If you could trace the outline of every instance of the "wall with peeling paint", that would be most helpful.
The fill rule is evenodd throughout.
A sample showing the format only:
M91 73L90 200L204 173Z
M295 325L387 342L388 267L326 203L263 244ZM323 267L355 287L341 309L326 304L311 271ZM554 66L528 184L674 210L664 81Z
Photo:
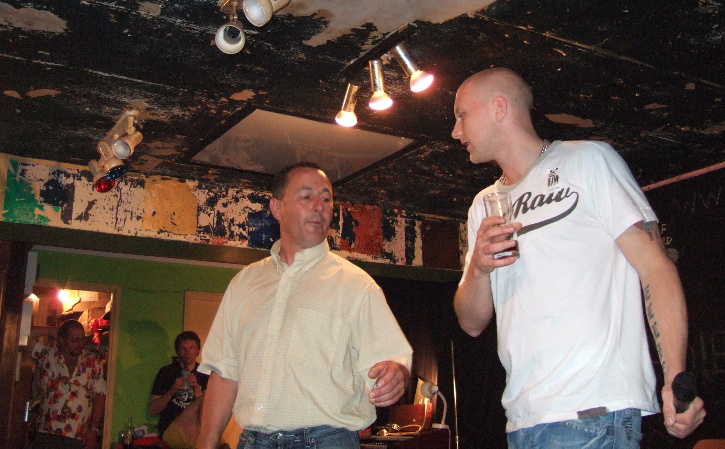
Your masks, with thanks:
M0 154L0 199L2 206L1 221L187 242L268 250L279 235L278 223L268 212L270 193L244 188L230 188L160 176L147 177L131 174L119 179L115 188L105 194L93 190L89 169L84 167L22 158ZM427 266L456 270L460 269L465 246L464 222L418 215L412 212L370 206L337 202L329 235L332 249L346 258L371 262L412 266ZM420 225L425 221L429 223L445 222L445 226L428 226L433 232L423 232ZM456 243L445 252L433 242ZM435 253L426 257L424 250L427 246Z
M270 194L249 189L235 189L159 176L145 177L128 173L108 194L94 191L89 170L85 167L0 154L0 221L213 245L268 249L279 237L278 224L268 212ZM182 330L184 291L189 290L222 292L237 269L214 268L155 262L39 251L40 277L71 282L98 283L120 285L122 293L118 330L119 348L117 363L112 436L122 428L128 415L140 423L154 424L156 419L149 415L147 406L149 390L138 385L151 385L157 368L168 362L174 336ZM436 263L426 264L436 268L460 269L462 224L454 220L431 220L440 232L422 232L422 223L431 219L408 212L365 205L338 203L335 207L329 238L333 250L347 258L389 264L424 266L423 249L439 241L456 242L446 257L436 254L429 257Z
M130 174L120 179L116 187L107 193L94 192L89 170L85 167L17 157L0 154L0 220L8 222L213 245L268 249L279 236L278 225L268 212L269 193L245 189L234 189L165 177L146 177ZM112 284L121 286L119 337L112 435L117 434L130 414L137 422L153 424L156 420L148 414L148 388L137 387L152 383L156 370L168 360L173 351L173 338L183 327L183 299L185 290L222 292L237 268L215 268L54 252L40 250L39 255L40 277L75 282ZM461 261L461 241L463 222L433 219L408 212L367 205L340 203L335 205L329 239L333 250L347 258L389 264L459 269ZM447 251L442 251L437 242L457 242ZM431 248L431 256L425 257L424 248Z

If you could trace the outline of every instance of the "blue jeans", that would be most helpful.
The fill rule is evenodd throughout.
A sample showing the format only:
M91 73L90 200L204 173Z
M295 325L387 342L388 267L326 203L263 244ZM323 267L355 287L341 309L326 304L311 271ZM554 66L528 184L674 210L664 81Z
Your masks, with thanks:
M637 409L627 409L608 413L602 416L551 423L540 424L533 427L521 429L507 434L508 444L509 449L639 449L642 437L641 430L641 412Z
M250 430L243 430L237 449L359 449L360 441L359 432L348 430L344 428L336 428L328 426L318 426L316 427L270 433L266 433Z

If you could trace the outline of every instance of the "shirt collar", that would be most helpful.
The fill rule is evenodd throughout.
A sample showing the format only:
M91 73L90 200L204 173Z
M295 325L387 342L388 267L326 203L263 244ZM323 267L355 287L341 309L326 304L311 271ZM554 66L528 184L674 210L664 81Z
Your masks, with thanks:
M329 245L327 239L324 239L321 243L313 247L305 249L296 253L293 264L290 266L285 263L281 258L279 253L281 245L281 240L274 243L271 249L271 256L277 268L278 272L284 272L289 269L296 271L304 272L314 265L325 256L329 253Z

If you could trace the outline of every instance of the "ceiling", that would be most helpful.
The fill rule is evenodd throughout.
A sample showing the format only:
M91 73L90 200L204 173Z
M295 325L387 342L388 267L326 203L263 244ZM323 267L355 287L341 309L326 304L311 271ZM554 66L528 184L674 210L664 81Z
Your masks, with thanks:
M268 189L271 176L248 169L230 168L192 160L199 152L243 118L258 109L331 124L342 103L348 77L367 80L367 70L351 73L350 67L365 66L364 56L402 26L410 53L420 67L437 75L433 88L418 94L410 93L403 73L395 62L383 66L388 90L397 103L384 113L368 110L366 97L357 102L358 129L407 138L415 142L365 168L335 182L337 200L397 208L446 217L464 218L473 195L500 175L498 167L471 164L464 149L449 136L453 123L452 107L457 86L469 75L493 65L516 69L531 83L535 96L535 124L541 136L548 139L599 139L611 142L629 164L639 183L643 186L725 162L725 14L722 1L709 0L669 2L658 0L587 1L461 0L295 0L260 29L241 19L248 33L246 46L239 54L225 55L212 43L217 28L228 21L215 0L117 0L1 0L0 9L0 153L85 165L97 157L96 142L106 135L125 109L138 109L144 140L126 162L132 172ZM253 149L246 148L241 157L254 158Z

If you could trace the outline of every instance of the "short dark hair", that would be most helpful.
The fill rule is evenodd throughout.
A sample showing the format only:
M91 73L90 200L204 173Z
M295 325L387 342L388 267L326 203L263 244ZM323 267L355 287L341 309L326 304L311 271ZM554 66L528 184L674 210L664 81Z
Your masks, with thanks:
M289 181L289 176L292 171L298 168L310 168L322 171L324 172L318 164L307 161L303 161L286 167L280 170L275 176L272 183L272 194L273 198L282 199Z
M67 338L71 330L72 329L77 328L84 331L85 334L85 329L83 325L79 321L71 319L67 319L59 327L56 335L60 338Z
M196 332L192 331L184 331L177 336L175 340L175 349L178 354L183 341L192 341L196 342L198 349L201 349L201 342L199 337Z

